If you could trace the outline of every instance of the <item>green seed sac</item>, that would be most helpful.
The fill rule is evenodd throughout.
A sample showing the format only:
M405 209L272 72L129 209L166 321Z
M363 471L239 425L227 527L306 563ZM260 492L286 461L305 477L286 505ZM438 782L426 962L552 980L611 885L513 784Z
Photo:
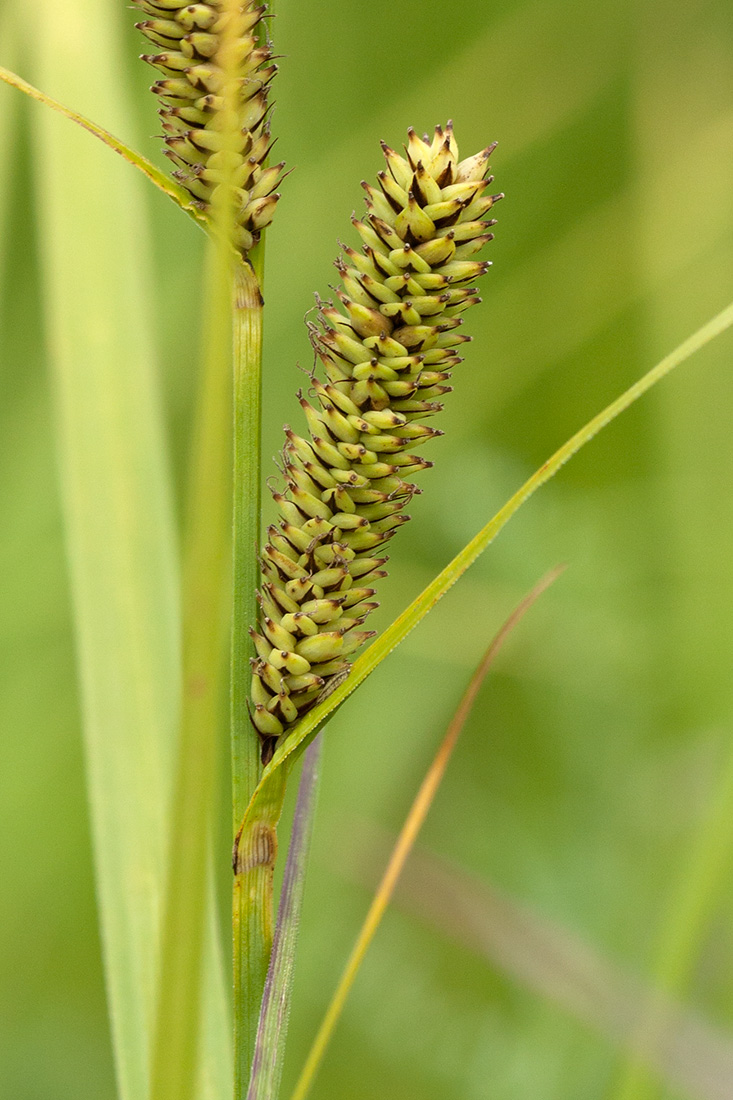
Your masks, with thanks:
M175 164L174 177L185 187L202 210L209 212L224 186L234 194L235 217L234 244L246 256L272 218L279 196L276 192L285 165L264 166L271 144L268 120L268 90L277 68L272 59L272 48L259 32L266 7L248 2L232 5L225 0L191 4L180 0L132 0L149 18L136 25L159 51L142 57L162 74L152 88L159 98L166 156Z
M479 300L473 283L490 265L472 258L491 237L485 216L501 195L488 195L491 147L460 161L451 123L422 139L410 129L404 158L383 144L387 170L378 174L378 190L366 184L367 212L364 221L352 219L364 245L360 253L346 246L336 264L341 280L337 304L318 301L318 323L309 324L311 343L325 370L325 381L312 375L308 396L298 393L310 436L300 436L287 426L282 458L285 489L272 492L281 523L270 528L261 559L263 578L258 629L251 632L256 652L252 662L252 720L262 739L263 761L270 758L279 737L349 672L354 653L374 632L361 629L375 607L373 583L385 575L385 545L408 517L403 511L418 490L410 476L432 464L407 449L442 433L419 422L439 412L462 344L471 338L458 333L464 311Z

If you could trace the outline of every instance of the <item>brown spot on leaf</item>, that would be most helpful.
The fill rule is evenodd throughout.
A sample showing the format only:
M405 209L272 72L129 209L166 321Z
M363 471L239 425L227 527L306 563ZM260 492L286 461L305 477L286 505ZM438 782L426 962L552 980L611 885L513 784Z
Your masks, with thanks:
M277 851L277 837L275 829L271 826L263 822L255 822L238 840L235 846L233 864L235 874L239 875L244 874L258 867L274 867Z

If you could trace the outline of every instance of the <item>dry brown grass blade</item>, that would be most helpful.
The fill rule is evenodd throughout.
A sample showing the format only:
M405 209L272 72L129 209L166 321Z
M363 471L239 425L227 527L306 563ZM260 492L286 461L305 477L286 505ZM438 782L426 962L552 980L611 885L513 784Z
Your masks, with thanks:
M484 680L506 638L544 591L557 579L565 566L558 566L542 578L517 606L500 628L488 647L467 688L407 816L364 922L312 1046L290 1100L304 1100L309 1092L359 969L381 921L444 775L452 753Z

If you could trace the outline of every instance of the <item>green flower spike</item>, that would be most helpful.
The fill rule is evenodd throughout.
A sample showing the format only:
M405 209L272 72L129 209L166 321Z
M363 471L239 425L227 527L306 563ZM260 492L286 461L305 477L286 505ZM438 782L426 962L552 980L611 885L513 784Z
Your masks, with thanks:
M186 187L203 211L210 211L218 185L225 183L236 187L235 244L245 256L257 241L262 230L270 224L279 196L275 191L282 176L283 164L264 167L271 145L268 120L268 89L276 70L269 42L260 43L258 29L267 8L243 1L239 7L236 27L229 28L227 5L223 0L192 4L181 0L132 0L150 18L136 25L162 52L142 57L163 74L151 88L159 97L166 156L177 166L172 175ZM231 127L230 112L224 110L227 75L220 65L224 40L235 51L234 66L236 73L236 125Z
M365 221L351 219L363 242L361 254L346 246L336 264L343 288L336 290L339 306L318 301L319 325L309 325L312 344L325 369L326 382L310 377L312 403L299 393L311 437L307 440L287 427L283 458L284 491L272 492L281 516L279 527L271 526L262 556L259 629L251 631L257 655L252 661L252 718L262 740L263 761L270 759L278 738L348 673L352 656L372 633L361 628L375 604L373 582L385 575L385 544L409 517L402 511L418 490L408 478L431 464L410 449L442 433L420 422L439 411L454 366L461 362L459 348L471 338L458 333L463 311L480 300L472 284L490 265L473 258L492 237L484 217L502 195L487 195L489 161L494 145L461 162L450 124L421 140L411 128L404 158L383 144L387 170L378 174L379 190L365 184L367 209Z

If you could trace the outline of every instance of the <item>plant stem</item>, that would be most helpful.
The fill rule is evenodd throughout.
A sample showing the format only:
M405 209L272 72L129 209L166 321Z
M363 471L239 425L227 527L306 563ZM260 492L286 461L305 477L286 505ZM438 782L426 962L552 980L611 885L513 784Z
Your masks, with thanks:
M260 431L261 409L262 301L258 271L240 263L235 270L233 291L234 417L233 550L233 600L231 666L231 721L232 743L233 819L235 829L239 826L260 774L259 741L250 720L248 707L249 661L252 650L249 630L256 620L256 593L259 583L258 551L260 540L261 493L260 486L261 452ZM260 245L255 261L260 271L262 254Z
M261 282L263 254L261 243L252 255L254 268L241 264L236 268L233 287L234 379L233 595L231 666L231 714L233 809L234 830L238 827L260 776L259 739L250 720L248 707L249 661L252 652L249 629L256 620L256 592L259 582L258 549L260 540L261 396L262 310ZM270 835L253 833L253 848L249 856L235 868L233 915L235 1098L246 1094L261 999L265 982L272 939L272 869L276 847L274 832ZM258 853L268 856L263 862Z
M161 962L155 1036L151 1062L151 1100L188 1100L194 1095L201 1000L202 959L207 901L207 860L209 852L211 813L217 763L226 634L225 591L229 575L231 454L229 428L231 419L230 354L228 327L228 268L218 247L211 245L208 258L203 369L197 403L190 467L183 563L182 613L183 617L182 696L180 734L171 815L171 832L161 945Z
M270 807L261 817L249 823L237 846L233 901L234 961L234 1100L246 1100L259 1020L261 1003L266 981L273 940L273 879L277 848L276 822L279 816L275 809ZM272 792L275 803L281 807L288 768L279 770Z
M319 735L306 751L300 779L278 910L274 939L262 1004L247 1100L271 1100L279 1095L288 1029L297 943L304 893L306 872L312 837L317 799L323 738Z

